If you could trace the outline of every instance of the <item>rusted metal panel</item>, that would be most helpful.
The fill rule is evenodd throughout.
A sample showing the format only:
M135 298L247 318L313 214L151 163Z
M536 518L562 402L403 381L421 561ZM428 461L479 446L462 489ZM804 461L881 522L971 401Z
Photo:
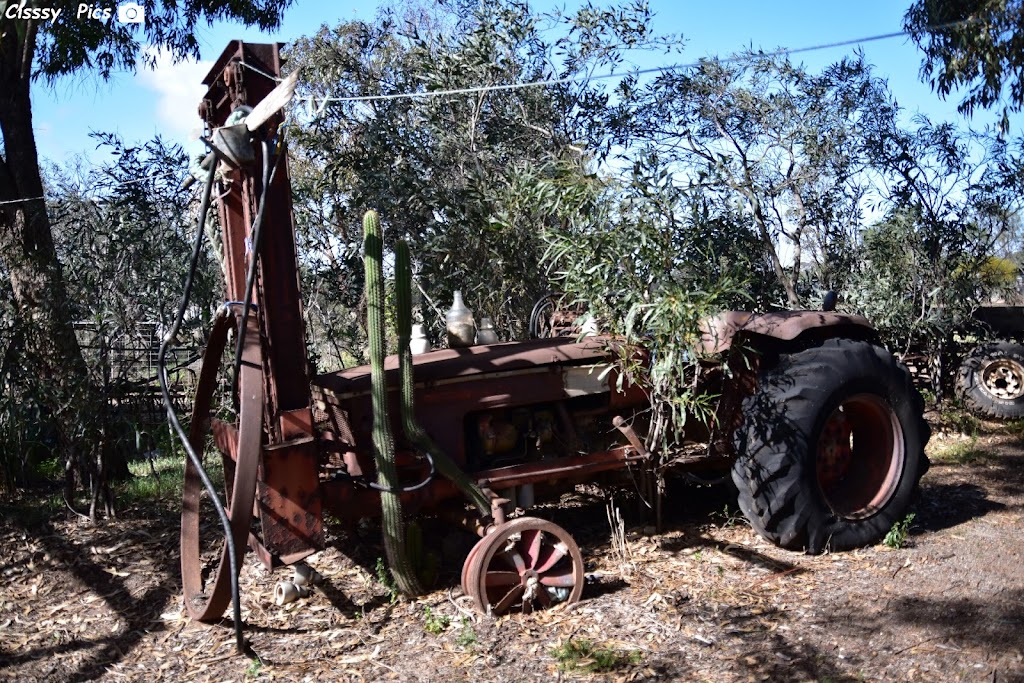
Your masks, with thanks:
M481 486L502 489L528 484L559 482L566 483L584 481L596 473L625 469L632 464L644 462L648 459L630 445L578 456L546 459L542 461L486 470L475 473L473 477ZM349 520L380 515L380 496L375 490L359 486L348 480L342 478L322 483L324 508L340 519ZM405 492L400 495L403 507L409 511L435 508L446 501L458 498L461 494L448 480L438 477L430 486L411 492Z
M413 357L416 382L420 385L463 381L477 375L524 372L548 372L552 364L569 365L592 363L607 358L607 338L589 338L579 343L567 338L554 338L524 342L439 350ZM370 391L369 366L361 366L318 376L312 382L336 395L352 395ZM385 359L385 371L389 386L398 388L398 357L393 355Z
M707 320L703 325L702 336L699 350L706 354L722 353L729 349L736 335L742 333L766 336L785 341L793 340L808 330L816 329L841 328L856 329L866 333L872 332L874 328L866 318L858 315L819 311L791 311L760 313L728 311Z
M598 472L621 469L631 463L644 461L648 458L629 445L604 451L599 451L585 455L548 459L540 462L517 465L478 473L474 475L480 485L492 488L505 488L555 480L580 481Z
M320 490L318 480L310 482L304 473L316 470L318 456L315 439L310 437L263 449L262 476L258 489L258 507L260 514L263 544L273 553L283 558L307 555L323 547L323 534Z

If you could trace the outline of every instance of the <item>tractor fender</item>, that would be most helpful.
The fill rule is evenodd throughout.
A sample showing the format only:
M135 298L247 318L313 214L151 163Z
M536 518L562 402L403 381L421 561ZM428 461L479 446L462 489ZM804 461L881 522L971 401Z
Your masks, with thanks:
M875 337L875 330L869 321L862 316L825 311L802 310L760 313L737 311L727 311L708 319L702 324L701 337L697 350L706 355L720 354L729 350L737 336L757 335L784 341L791 341L810 331L817 331L818 335L825 338L850 334L856 337Z
M791 342L805 335L812 335L820 340L837 337L845 337L877 342L877 333L868 320L862 316L825 311L804 310L761 313L727 311L704 321L698 352L707 356L721 355L727 364L729 380L725 382L716 414L715 426L710 441L711 453L716 456L730 458L735 456L733 435L743 422L743 401L756 391L765 360L760 353L742 354L742 346L762 347L755 340L765 338L786 342ZM738 338L743 338L748 343L735 345L737 353L728 353Z

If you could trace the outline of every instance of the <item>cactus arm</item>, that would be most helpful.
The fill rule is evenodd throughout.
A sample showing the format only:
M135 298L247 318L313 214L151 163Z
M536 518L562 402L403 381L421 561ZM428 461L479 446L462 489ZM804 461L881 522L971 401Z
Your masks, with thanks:
M395 465L394 444L388 416L386 375L384 371L385 349L385 299L383 277L383 245L378 214L369 210L364 217L364 265L368 305L367 322L370 352L371 378L371 392L373 416L372 440L378 481L381 491L382 519L385 550L390 568L399 590L406 594L415 595L424 593L409 556L399 494L395 492L399 484Z

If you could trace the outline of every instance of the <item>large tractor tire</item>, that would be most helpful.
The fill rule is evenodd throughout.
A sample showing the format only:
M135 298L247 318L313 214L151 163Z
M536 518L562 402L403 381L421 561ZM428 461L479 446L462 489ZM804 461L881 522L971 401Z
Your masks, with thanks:
M909 374L885 349L862 341L831 339L818 346L782 356L777 364L763 374L756 392L744 401L744 421L734 436L738 456L732 471L740 508L757 532L779 546L811 553L860 547L879 541L897 521L901 521L929 462L923 451L931 432L923 417L923 401L911 382Z
M957 394L971 412L981 417L997 419L1015 419L1024 417L1024 345L1008 342L995 342L975 349L960 365L957 375Z

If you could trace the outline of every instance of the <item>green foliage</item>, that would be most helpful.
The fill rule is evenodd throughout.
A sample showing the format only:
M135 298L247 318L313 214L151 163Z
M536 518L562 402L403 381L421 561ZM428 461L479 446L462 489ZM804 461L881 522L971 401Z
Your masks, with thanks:
M895 522L892 527L887 533L883 540L883 544L892 549L898 549L902 548L906 545L906 541L911 525L915 518L915 513L909 513L903 520Z
M173 511L179 509L184 478L184 460L180 454L156 456L151 460L145 458L130 462L129 466L132 476L114 484L114 492L120 506L150 509L157 507ZM204 467L213 481L223 481L223 464L220 457L212 457L205 460Z
M946 403L939 411L935 427L937 431L961 434L971 436L977 436L982 427L980 420L961 405Z
M606 647L600 647L590 640L572 638L551 651L558 664L561 671L571 671L579 669L591 673L606 673L622 669L632 665L639 664L643 659L641 654L638 650L624 651Z
M374 571L375 577L378 583L385 589L389 602L393 604L399 599L400 592L394 578L388 569L388 565L383 557L378 557L375 564Z
M263 666L262 660L257 657L255 657L250 660L245 672L245 679L258 677Z
M744 292L749 261L735 246L722 241L726 254L708 253L706 245L695 243L692 235L701 233L704 214L686 210L693 207L690 194L675 188L670 173L651 156L636 164L631 182L606 193L601 185L592 182L585 193L552 192L550 201L563 207L578 207L571 215L563 208L563 228L545 231L548 248L544 258L558 284L571 300L586 303L591 314L603 319L603 327L625 341L617 347L620 388L625 380L646 387L651 395L654 442L647 444L666 454L681 441L686 419L694 417L707 425L714 413L716 397L695 389L693 380L702 367L698 350L703 320L746 299Z
M1021 68L1024 62L1020 48L1021 37L1024 33L1024 5L1018 0L991 1L987 0L915 0L904 17L904 27L924 54L921 75L943 99L954 93L964 93L957 110L968 117L977 110L1002 106L1002 129L1005 133L1009 127L1008 113L1019 111L1024 103L1024 83L1021 79Z
M174 59L199 58L201 22L211 25L218 21L229 21L257 27L265 32L278 28L285 10L294 0L272 0L254 3L229 3L206 0L185 0L172 3L143 2L147 16L142 23L122 23L115 20L101 21L84 21L77 19L72 5L66 5L58 20L39 30L25 31L27 20L7 19L1 23L4 34L13 27L17 32L20 42L29 43L27 51L19 47L9 59L20 59L24 53L35 54L35 75L53 82L57 77L84 69L95 69L104 80L121 70L134 71L140 58L147 64L154 65L160 50L166 50Z
M429 606L424 606L424 630L429 634L438 635L447 630L450 625L450 617L443 615L435 615Z
M880 117L871 133L871 154L874 169L884 181L880 186L888 211L884 219L863 231L845 298L851 308L870 318L890 345L905 349L916 345L935 351L955 331L970 325L972 309L995 292L1007 289L1008 272L1000 278L996 250L1015 250L1020 238L1017 213L1022 207L1021 194L1024 189L1024 171L1016 151L990 135L959 131L948 124L934 125L920 117L914 130L901 129L892 117Z
M721 520L720 523L721 528L728 529L735 527L738 523L742 523L744 519L742 513L739 509L731 510L727 502L720 512L712 513L712 517L717 517Z
M471 623L467 617L463 616L460 621L461 627L458 635L456 639L456 644L464 648L468 648L474 646L478 641L476 634Z
M974 433L965 438L953 439L940 441L933 444L929 455L935 463L966 465L988 457L986 451L978 447L978 438Z
M182 150L157 138L141 145L128 145L115 135L95 134L100 149L110 161L93 167L80 160L47 171L47 195L54 246L66 277L64 309L73 320L85 371L52 380L44 371L46 361L37 345L29 342L33 321L20 317L6 276L0 284L0 385L0 475L9 483L31 484L41 476L52 481L64 476L63 464L44 472L36 465L55 456L62 439L52 423L52 406L63 392L95 388L95 402L70 406L83 413L83 419L69 436L85 455L92 445L102 449L114 479L127 476L126 459L150 447L136 442L139 431L164 432L164 411L153 409L152 400L156 377L155 357L161 330L168 326L179 296L193 231L194 197L178 191L188 162ZM220 297L221 277L214 260L202 258L195 282L195 300L204 303L190 310L183 329L181 349L170 356L172 369L189 363L209 320L209 303ZM184 367L171 371L172 383L192 378ZM190 389L179 384L183 396Z
M593 153L610 148L610 110L604 84L581 81L558 85L457 96L333 104L294 136L297 221L305 243L319 250L309 258L320 282L340 281L349 292L360 276L344 268L354 218L371 205L381 211L386 236L407 239L416 258L415 277L426 294L418 316L437 333L441 328L440 311L459 288L478 316L487 316L511 339L522 335L533 303L550 288L540 262L544 247L539 232L556 221L554 215L519 211L525 201L515 184L520 169L560 166L571 184L585 181ZM503 1L385 8L373 22L349 22L297 41L289 53L289 65L303 70L299 94L317 96L385 95L517 82L555 76L578 77L601 65L616 64L622 44L637 49L651 43L648 7L637 1L609 11L586 7L573 14L541 18L524 2Z
M801 291L808 289L806 262L813 262L821 288L841 288L849 265L852 230L860 216L865 164L862 122L887 94L883 82L873 76L862 56L841 60L816 75L782 57L747 51L728 60L702 59L694 69L668 71L634 94L635 121L630 122L628 144L640 154L653 148L673 170L680 184L688 184L716 206L737 209L746 229L754 232L771 269L771 278L785 290L785 306L796 309L802 305Z

